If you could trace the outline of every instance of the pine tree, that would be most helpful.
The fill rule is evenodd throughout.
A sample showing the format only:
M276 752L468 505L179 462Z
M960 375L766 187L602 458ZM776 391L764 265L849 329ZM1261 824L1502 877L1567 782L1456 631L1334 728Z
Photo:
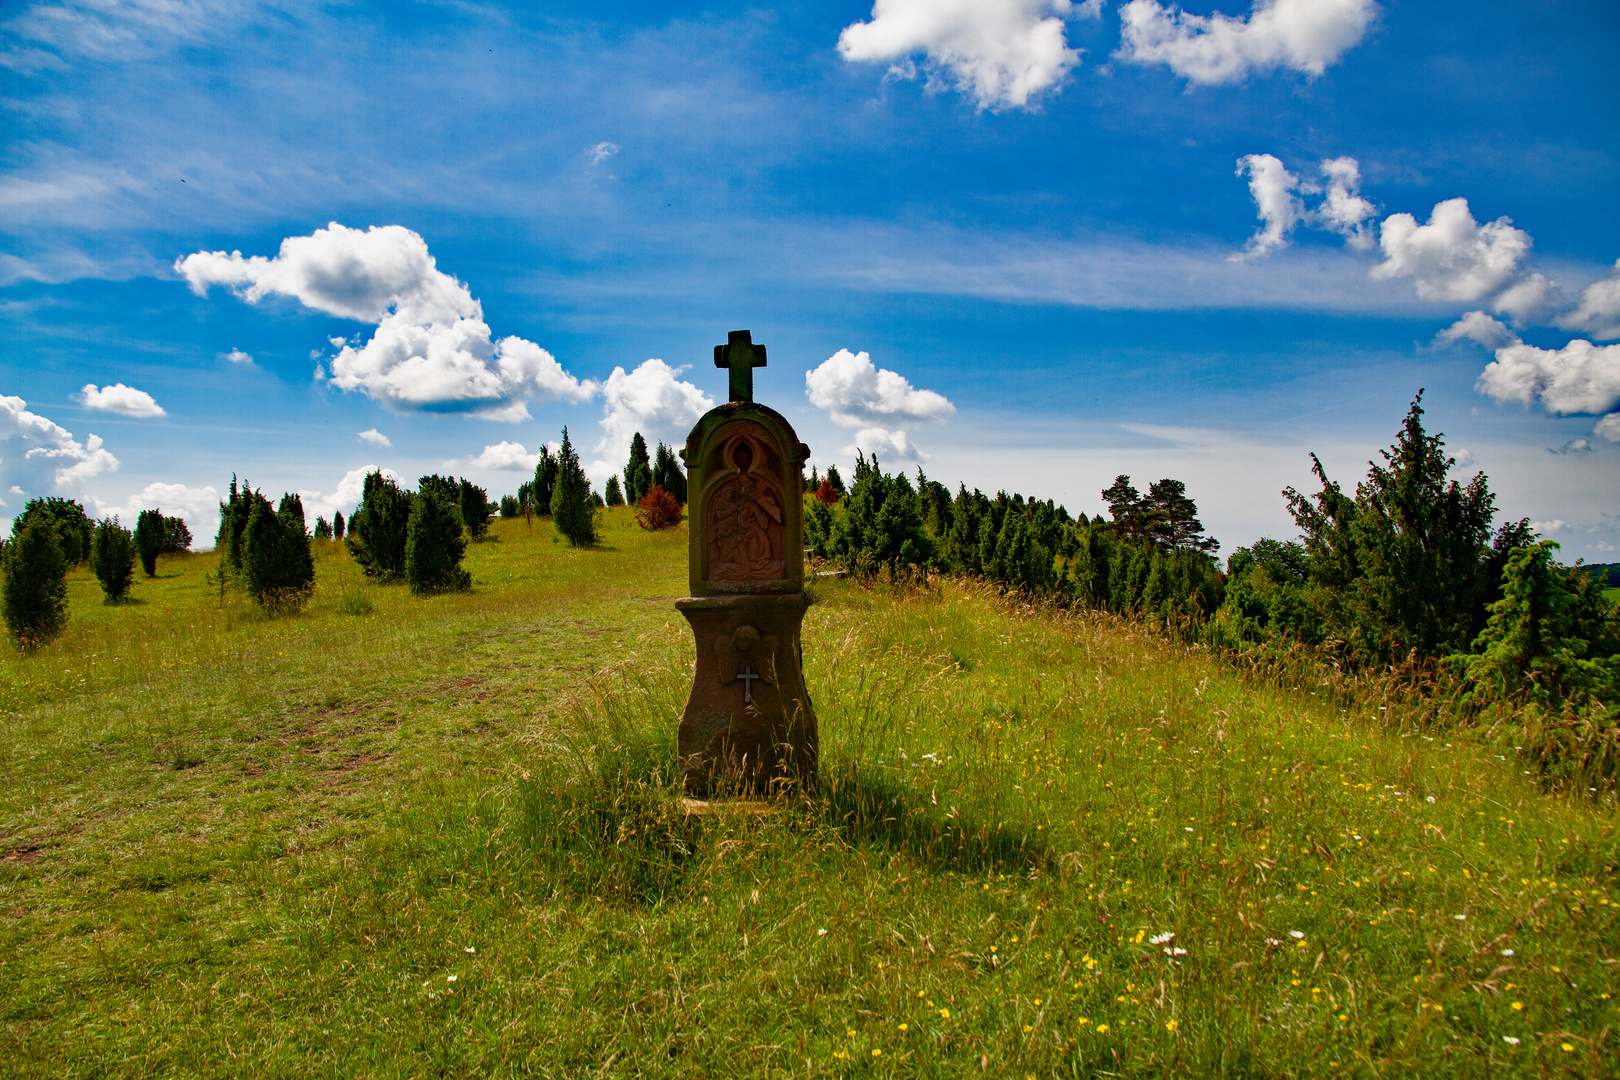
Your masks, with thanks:
M591 504L591 490L576 453L572 447L567 428L564 426L562 446L557 457L557 475L550 508L553 524L572 546L587 546L596 542L597 536L595 508Z
M625 498L621 488L618 475L613 475L607 480L605 488L605 504L610 507L616 507L625 505Z
M463 535L464 524L458 506L447 498L440 486L423 483L414 501L409 522L405 556L405 576L411 591L420 595L465 589L471 585L471 575L460 567L468 541Z
M332 526L334 539L339 540L344 539L346 532L346 525L344 517L340 511L334 513Z
M26 651L39 647L61 632L67 617L66 575L68 567L55 520L48 515L41 514L21 523L6 551L2 602L5 621L9 632L18 647Z
M150 578L155 576L157 558L162 554L166 539L163 514L158 508L139 512L133 539L145 575Z
M670 494L683 506L687 504L687 479L677 460L675 452L660 441L656 453L652 470L652 481Z
M637 431L632 437L628 462L623 472L625 497L628 503L638 506L653 482L647 444L641 433Z
M122 527L116 516L97 523L92 536L91 568L103 590L106 602L117 603L127 595L132 585L136 560L136 543L130 532Z
M394 581L403 577L408 528L413 494L400 489L394 481L377 471L365 477L362 502L350 520L346 546L366 574L384 581Z
M534 513L541 516L550 515L552 502L560 465L558 456L551 453L549 446L542 446L530 494L530 504Z

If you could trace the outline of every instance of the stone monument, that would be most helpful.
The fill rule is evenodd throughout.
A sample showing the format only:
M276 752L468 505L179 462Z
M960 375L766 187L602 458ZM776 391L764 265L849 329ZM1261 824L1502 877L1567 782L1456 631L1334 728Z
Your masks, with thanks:
M715 347L715 366L729 369L729 400L705 414L691 430L681 455L688 472L689 596L675 602L697 639L694 683L678 726L678 751L686 794L699 798L725 793L768 796L797 785L814 785L817 766L817 723L802 674L801 622L808 603L803 590L802 465L810 453L783 416L752 400L752 369L766 365L766 350L746 330L730 332L728 344Z

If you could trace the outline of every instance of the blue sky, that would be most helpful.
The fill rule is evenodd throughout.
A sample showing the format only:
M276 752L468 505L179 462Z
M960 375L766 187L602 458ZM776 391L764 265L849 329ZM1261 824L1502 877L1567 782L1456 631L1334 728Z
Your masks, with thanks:
M233 471L271 492L302 491L312 512L352 511L361 470L452 471L508 493L566 423L598 483L620 465L632 430L673 443L726 386L711 347L742 326L771 349L755 395L790 416L820 463L850 464L857 446L945 481L1051 497L1093 513L1114 473L1183 479L1224 548L1293 532L1279 489L1308 483L1312 450L1344 481L1359 479L1418 389L1465 475L1485 469L1504 517L1531 517L1573 557L1606 562L1620 542L1620 100L1612 69L1620 12L1611 2L1473 3L1313 0L1162 6L1154 1L932 0L772 5L242 4L209 0L9 4L0 18L0 109L0 517L34 494L64 494L123 517L152 504L187 516L205 546Z

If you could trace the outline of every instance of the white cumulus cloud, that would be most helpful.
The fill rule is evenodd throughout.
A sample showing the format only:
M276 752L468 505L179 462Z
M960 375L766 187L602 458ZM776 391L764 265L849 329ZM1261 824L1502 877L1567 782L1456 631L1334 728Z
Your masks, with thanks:
M1582 456L1591 452L1592 446L1587 438L1575 438L1565 443L1562 447L1554 448L1548 448L1548 453L1555 455L1569 455Z
M1080 59L1079 53L1066 45L1064 17L1095 17L1101 9L1097 2L1076 6L1068 0L875 0L870 21L851 24L839 35L838 50L846 61L901 61L889 70L892 76L912 78L916 67L908 58L921 54L932 71L946 73L959 90L975 99L980 108L1027 107L1032 97L1055 86Z
M1577 307L1558 320L1557 325L1565 329L1585 331L1598 340L1620 337L1620 260L1616 261L1612 276L1592 283L1583 290Z
M221 358L233 364L250 365L254 363L254 358L246 352L240 349L232 349L229 353L221 354Z
M50 493L66 494L82 482L119 468L119 461L104 446L100 436L88 434L82 444L68 431L52 421L27 410L25 401L19 397L0 395L0 482L17 493L35 496Z
M620 146L609 141L602 141L591 147L589 151L592 165L597 165L620 151Z
M694 385L677 377L687 369L670 367L662 359L648 359L628 373L621 367L615 367L603 386L606 413L599 422L604 434L595 447L599 458L588 470L594 480L601 480L621 468L628 457L631 439L638 430L652 447L662 440L679 449L693 423L716 404L714 400Z
M1251 154L1237 160L1237 174L1249 176L1249 187L1263 226L1249 241L1246 248L1249 254L1262 256L1286 245L1295 226L1307 216L1302 200L1295 193L1299 186L1299 179L1286 168L1281 160L1270 154Z
M1553 414L1604 414L1620 403L1620 345L1597 346L1583 339L1575 339L1559 350L1547 350L1519 342L1497 349L1494 361L1485 367L1474 387L1501 404L1513 401L1529 407L1537 399Z
M1467 313L1436 336L1435 345L1440 346L1452 344L1462 340L1470 340L1493 351L1519 341L1518 337L1508 326L1481 310L1476 310Z
M1528 253L1532 242L1528 234L1514 227L1506 216L1482 225L1473 219L1466 198L1455 198L1436 204L1427 224L1419 225L1411 213L1390 214L1382 224L1379 241L1385 260L1370 272L1374 280L1413 276L1419 297L1430 300L1467 302L1478 300L1504 286L1516 276L1521 261Z
M1530 528L1539 535L1549 536L1568 531L1567 523L1560 518L1548 521L1530 521Z
M825 409L835 424L856 431L855 443L848 449L881 450L897 456L915 458L921 456L907 434L910 428L923 422L944 420L955 413L954 404L936 391L914 388L905 377L893 371L876 367L867 352L854 353L842 348L816 368L806 373L807 399L818 408Z
M531 453L523 444L510 441L503 441L499 443L486 446L481 453L469 459L467 463L471 467L494 470L508 470L533 471L538 461L538 452Z
M1285 68L1316 77L1362 40L1378 9L1373 0L1257 0L1246 19L1218 13L1206 16L1188 13L1173 5L1166 7L1153 0L1132 0L1121 8L1122 43L1117 56L1141 64L1163 63L1192 82L1211 85L1240 82L1253 73Z
M392 447L391 440L377 429L373 428L357 433L357 437L363 441L379 447L386 448Z
M330 494L312 490L300 490L298 494L305 508L306 520L312 526L317 515L330 521L335 511L341 511L347 519L359 504L364 492L364 479L369 473L378 471L398 484L407 485L407 481L391 468L380 468L373 463L347 471Z
M133 493L121 504L111 504L95 499L96 515L103 518L116 514L125 527L133 528L141 512L147 510L161 510L165 516L183 518L192 535L194 548L207 546L218 534L220 496L213 486L193 487L183 484L153 482L139 492Z
M1263 256L1288 245L1294 228L1303 223L1341 234L1352 249L1365 250L1372 246L1372 232L1367 223L1376 213L1375 205L1360 195L1359 163L1352 157L1341 157L1322 161L1319 167L1322 183L1306 181L1289 171L1281 160L1270 154L1250 154L1238 159L1236 175L1249 177L1249 188L1263 226L1246 245L1245 255ZM1308 206L1301 195L1321 196L1314 207Z
M116 383L99 388L94 384L86 384L76 396L78 401L88 408L138 418L152 418L166 415L165 410L158 405L149 393L120 383Z
M1613 443L1620 443L1620 413L1609 413L1601 418L1593 429L1592 434Z
M1321 162L1321 171L1326 183L1324 198L1312 218L1323 227L1343 235L1349 246L1357 250L1366 250L1372 247L1373 237L1366 224L1376 213L1376 206L1360 195L1361 179L1357 159L1345 156Z
M480 306L465 284L439 270L422 236L401 226L375 226L363 231L334 223L309 235L284 239L276 258L199 251L176 261L175 268L199 296L216 284L229 287L243 300L252 304L272 294L286 295L315 310L377 326L372 338L360 347L344 342L330 361L330 382L342 390L359 390L396 409L508 410L535 395L576 402L588 400L596 393L596 383L575 379L542 347L513 335L494 342Z

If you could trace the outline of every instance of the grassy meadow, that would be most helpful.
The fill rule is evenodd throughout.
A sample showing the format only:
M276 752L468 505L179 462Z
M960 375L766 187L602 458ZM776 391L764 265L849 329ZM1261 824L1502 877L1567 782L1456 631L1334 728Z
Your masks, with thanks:
M544 522L502 521L468 555L474 590L425 600L367 582L335 544L317 543L317 595L302 615L271 619L207 582L211 554L164 559L128 605L106 607L86 570L73 573L69 631L35 656L0 651L0 1074L16 1076L1235 1076L1599 1076L1620 1074L1620 845L1612 796L1549 797L1525 774L1508 733L1431 731L1406 718L1400 698L1351 697L1323 682L1259 677L1113 617L1028 607L966 582L864 589L840 580L822 584L805 624L804 663L822 728L821 790L763 811L687 815L672 782L675 720L688 692L693 642L671 602L685 591L686 532L643 534L617 509L598 550L569 550Z

